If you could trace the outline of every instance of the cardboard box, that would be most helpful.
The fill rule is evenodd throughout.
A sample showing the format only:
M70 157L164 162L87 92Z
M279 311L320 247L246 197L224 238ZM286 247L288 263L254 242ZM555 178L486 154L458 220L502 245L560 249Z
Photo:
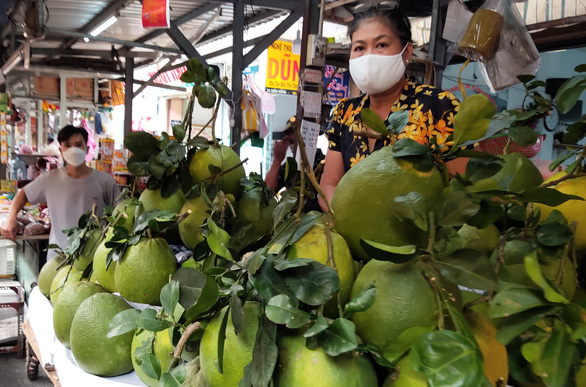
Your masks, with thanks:
M30 91L33 95L40 96L59 97L60 81L58 77L34 77L33 81L34 89Z
M94 95L94 82L93 78L68 78L66 84L66 92L68 97L79 99L93 99Z

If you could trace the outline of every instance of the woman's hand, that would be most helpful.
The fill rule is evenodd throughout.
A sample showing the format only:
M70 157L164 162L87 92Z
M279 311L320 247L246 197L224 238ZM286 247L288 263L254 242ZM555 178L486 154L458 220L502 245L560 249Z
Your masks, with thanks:
M326 154L324 172L321 178L320 186L325 195L328 202L331 202L336 186L345 173L342 155L339 151L328 150ZM327 213L328 208L324 199L325 198L319 197L318 201L323 211Z

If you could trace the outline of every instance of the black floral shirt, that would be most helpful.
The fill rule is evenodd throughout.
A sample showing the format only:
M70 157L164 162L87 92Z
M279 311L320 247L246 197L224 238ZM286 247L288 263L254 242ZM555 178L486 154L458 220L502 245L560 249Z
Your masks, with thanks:
M453 131L453 121L460 104L457 98L449 92L440 90L428 85L419 85L408 76L402 93L389 114L401 110L409 110L409 120L407 125L396 139L410 138L422 144L429 145L430 138L434 137L441 153L449 150L451 142L446 139ZM363 131L367 129L360 117L361 110L369 106L369 95L362 95L356 98L342 100L337 104L332 113L332 119L326 132L329 142L329 149L343 153L342 155L346 172L370 153L368 145L368 137L354 135L354 131ZM393 145L394 140L377 138L374 149L379 149L383 146ZM384 123L388 126L388 116Z

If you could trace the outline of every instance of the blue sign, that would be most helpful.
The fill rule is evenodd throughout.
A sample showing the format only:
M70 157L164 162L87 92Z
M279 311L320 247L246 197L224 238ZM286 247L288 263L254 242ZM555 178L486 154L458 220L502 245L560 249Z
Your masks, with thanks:
M327 88L328 92L328 103L333 106L334 106L343 99L348 98L349 94L350 77L348 69L346 71L336 74L330 83ZM327 65L325 69L324 76L324 87L327 82L333 73L335 69L333 66Z

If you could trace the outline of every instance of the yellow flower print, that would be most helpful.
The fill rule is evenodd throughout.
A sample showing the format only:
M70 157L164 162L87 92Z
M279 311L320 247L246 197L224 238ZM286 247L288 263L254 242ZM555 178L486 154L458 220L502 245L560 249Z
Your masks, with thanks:
M432 92L431 90L427 90L423 92L423 94L428 96L432 96Z
M399 101L403 101L407 99L407 96L403 94L401 94L399 98Z
M365 153L368 151L368 145L366 141L364 139L360 145L360 151L361 151Z
M348 119L354 115L355 111L352 104L351 103L348 107L348 108L343 116L342 121L342 123L346 123Z
M396 102L391 108L391 112L401 111L402 110L406 110L408 109L408 105L406 104L401 104L400 102Z
M351 164L351 168L355 166L357 163L365 158L365 156L363 153L362 155L358 152L357 152L355 157L352 157L350 160Z
M423 104L419 103L419 101L417 98L414 103L410 106L412 114L415 120L419 121L422 113L421 114L422 107L423 109Z
M333 148L336 147L336 143L334 141L328 140L328 146L329 148Z
M446 116L447 124L448 126L452 127L454 122L454 118L455 116L453 112L451 112Z
M438 94L438 99L441 100L447 97L448 99L452 99L453 95L453 94L448 91L443 91Z

